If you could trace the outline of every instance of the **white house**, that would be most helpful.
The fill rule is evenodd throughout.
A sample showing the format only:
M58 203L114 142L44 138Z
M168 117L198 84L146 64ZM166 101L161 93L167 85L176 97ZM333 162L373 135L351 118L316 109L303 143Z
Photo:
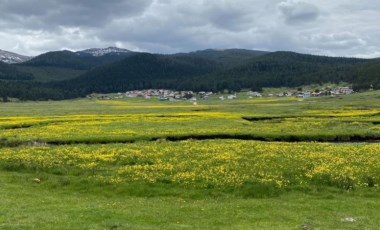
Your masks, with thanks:
M234 95L229 95L228 94L227 99L232 100L232 99L236 99L236 94Z
M249 96L256 97L262 97L262 95L258 92L254 92L250 91L247 93Z

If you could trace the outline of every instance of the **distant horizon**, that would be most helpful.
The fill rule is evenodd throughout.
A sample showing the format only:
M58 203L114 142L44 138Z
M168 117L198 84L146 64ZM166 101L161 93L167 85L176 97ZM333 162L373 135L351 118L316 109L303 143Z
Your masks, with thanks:
M375 59L380 58L380 55L375 57L345 56L337 56L321 54L308 53L304 53L290 50L276 50L272 51L266 50L253 49L243 48L209 48L197 50L191 50L186 52L164 53L159 53L155 52L130 50L130 49L114 46L110 45L112 46L98 47L93 47L81 48L77 50L72 49L68 48L63 48L59 50L50 50L34 55L27 55L4 49L0 48L0 50L7 52L14 53L18 55L20 55L33 58L46 53L52 52L67 51L74 52L78 52L90 49L98 49L115 48L127 50L138 53L147 53L156 54L169 55L183 53L189 53L201 51L212 50L216 51L237 50L244 50L255 51L272 53L277 52L291 52L301 54L317 56L333 57L340 58L338 57L346 58L350 58L371 59Z

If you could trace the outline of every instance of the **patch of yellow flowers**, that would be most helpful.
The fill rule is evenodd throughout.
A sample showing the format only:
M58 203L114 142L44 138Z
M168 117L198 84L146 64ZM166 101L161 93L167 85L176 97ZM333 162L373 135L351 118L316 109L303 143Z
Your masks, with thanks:
M0 138L5 138L11 140L18 140L24 142L38 140L62 142L68 141L79 142L118 142L122 141L158 138L168 136L205 135L222 134L237 135L274 136L289 135L308 136L349 135L380 135L379 116L363 116L374 113L378 110L341 112L342 116L328 117L329 111L310 110L306 117L288 117L251 122L242 119L244 115L255 116L255 113L243 114L249 112L194 111L174 112L135 113L110 115L76 115L29 117L0 117ZM359 117L351 118L351 114ZM312 115L319 115L316 117L308 117Z
M300 186L312 184L329 185L341 187L375 187L380 185L380 144L334 144L312 143L285 143L231 140L210 140L208 141L154 142L142 142L131 144L88 145L24 147L12 148L0 148L0 168L4 170L19 170L53 172L57 170L65 174L85 176L89 179L104 183L115 184L132 182L163 183L170 183L182 186L202 188L209 187L239 187L246 183L272 183L279 187L285 187L295 185Z

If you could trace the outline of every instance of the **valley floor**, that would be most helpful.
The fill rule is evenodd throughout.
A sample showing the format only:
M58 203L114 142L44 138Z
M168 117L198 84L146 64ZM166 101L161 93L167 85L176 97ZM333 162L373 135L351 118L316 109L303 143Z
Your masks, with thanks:
M218 95L196 105L185 102L161 102L154 99L149 100L137 99L103 101L86 99L55 102L0 103L0 221L0 229L378 229L380 225L380 190L380 122L379 91L375 91L340 97L313 98L302 100L295 98L245 98L241 94L238 100L218 101Z

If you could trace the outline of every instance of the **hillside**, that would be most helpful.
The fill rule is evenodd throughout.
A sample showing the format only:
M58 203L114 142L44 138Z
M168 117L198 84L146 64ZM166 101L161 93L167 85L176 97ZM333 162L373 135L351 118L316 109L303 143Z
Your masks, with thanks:
M79 95L94 92L114 92L134 89L155 88L169 88L181 90L188 89L198 91L208 90L215 91L229 90L238 91L244 88L251 88L258 91L263 87L279 87L283 86L294 87L311 84L320 84L328 82L338 83L343 81L351 83L358 88L369 88L369 83L363 86L363 82L368 82L368 77L363 81L365 71L369 71L369 67L377 69L376 65L369 65L370 61L365 59L349 58L337 58L300 54L289 52L275 52L252 58L244 64L227 69L220 67L216 61L212 61L187 55L181 56L164 56L148 54L143 54L135 56L102 68L97 68L78 78L60 83L58 88L75 90Z
M237 65L239 65L259 56L266 54L270 53L269 52L263 51L249 50L241 49L227 49L223 50L211 49L205 49L207 50L193 51L195 52L185 53L180 53L172 55L174 56L185 56L189 57L200 58L213 61L218 63L226 67L226 68L233 67Z
M18 69L11 65L4 63L0 61L0 79L5 80L31 80L33 79L33 75L29 73L19 71Z
M55 51L42 54L30 60L18 65L23 66L47 67L46 66L72 69L83 70L88 70L94 67L120 60L125 58L134 54L134 52L124 52L112 50L116 52L98 49L90 49L82 51L74 52L64 50L66 51ZM100 56L99 51L101 54Z
M367 86L371 86L375 89L379 89L380 87L380 59L374 59L363 65L358 68L357 72L358 78L356 79L356 83L355 85L359 88L363 88L365 89L369 87Z
M22 63L16 65L18 69L24 72L27 72L33 75L35 80L44 82L49 81L56 81L65 80L77 77L89 70L96 67L118 61L134 54L133 52L120 49L112 49L109 48L105 49L90 49L76 52L66 51L55 51L42 54L26 62Z
M19 71L29 73L33 75L33 80L40 82L59 81L70 79L77 77L87 72L87 70L74 69L50 66L24 66L18 65L17 68Z
M33 57L30 57L22 55L7 51L3 50L0 49L0 62L3 62L8 64L21 63L29 60Z
M75 52L67 51L59 51L49 52L38 56L26 62L17 65L21 71L32 73L37 81L53 81L71 79L76 77L93 68L119 61L137 54L138 53L123 49L112 47L102 49L94 48ZM187 59L191 58L214 62L216 67L226 69L246 62L251 59L267 53L263 51L255 51L239 49L235 49L217 50L210 49L206 50L198 51L187 53L182 53L170 55L164 55L169 58L178 59L178 58Z
M216 63L202 59L190 57L175 57L168 55L160 55L144 53L140 53L120 61L94 69L77 78L52 84L52 87L60 89L65 91L65 95L69 97L82 96L89 93L96 92L116 92L135 89L154 88L174 88L187 78L191 78L216 71Z
M56 67L82 70L89 69L91 66L89 62L84 60L77 55L73 52L69 51L53 51L55 52L50 52L43 54L40 55L30 60L18 65L23 66L45 67L47 66L52 67Z
M123 49L115 47L110 47L106 48L95 48L87 49L80 51L78 51L75 53L81 56L91 56L95 57L110 56L127 56L134 53L135 52L125 49Z
M197 79L198 84L203 84L218 90L228 89L239 90L242 88L252 88L259 91L263 87L280 87L285 86L292 87L311 84L320 84L330 82L334 82L338 83L342 81L358 84L359 75L358 68L363 68L362 66L370 61L369 60L352 58L339 58L301 54L290 52L274 52L255 58L244 64L203 77Z
M179 90L210 91L220 91L224 90L237 91L243 88L249 88L260 91L262 87L297 87L302 85L346 82L352 84L355 89L380 88L380 59L341 58L301 54L290 52L276 52L268 53L255 51L237 50L218 51L214 50L205 50L185 54L163 55L144 53L134 53L126 52L127 56L121 59L119 54L114 62L110 54L94 55L90 54L82 55L68 51L53 52L41 55L25 63L15 65L18 69L13 68L14 73L30 73L29 78L12 77L19 80L31 80L30 76L39 76L35 79L47 83L25 82L8 82L6 90L0 86L0 96L7 90L7 95L27 99L60 99L82 97L90 93L103 93L118 92L135 89L158 88L167 88Z

